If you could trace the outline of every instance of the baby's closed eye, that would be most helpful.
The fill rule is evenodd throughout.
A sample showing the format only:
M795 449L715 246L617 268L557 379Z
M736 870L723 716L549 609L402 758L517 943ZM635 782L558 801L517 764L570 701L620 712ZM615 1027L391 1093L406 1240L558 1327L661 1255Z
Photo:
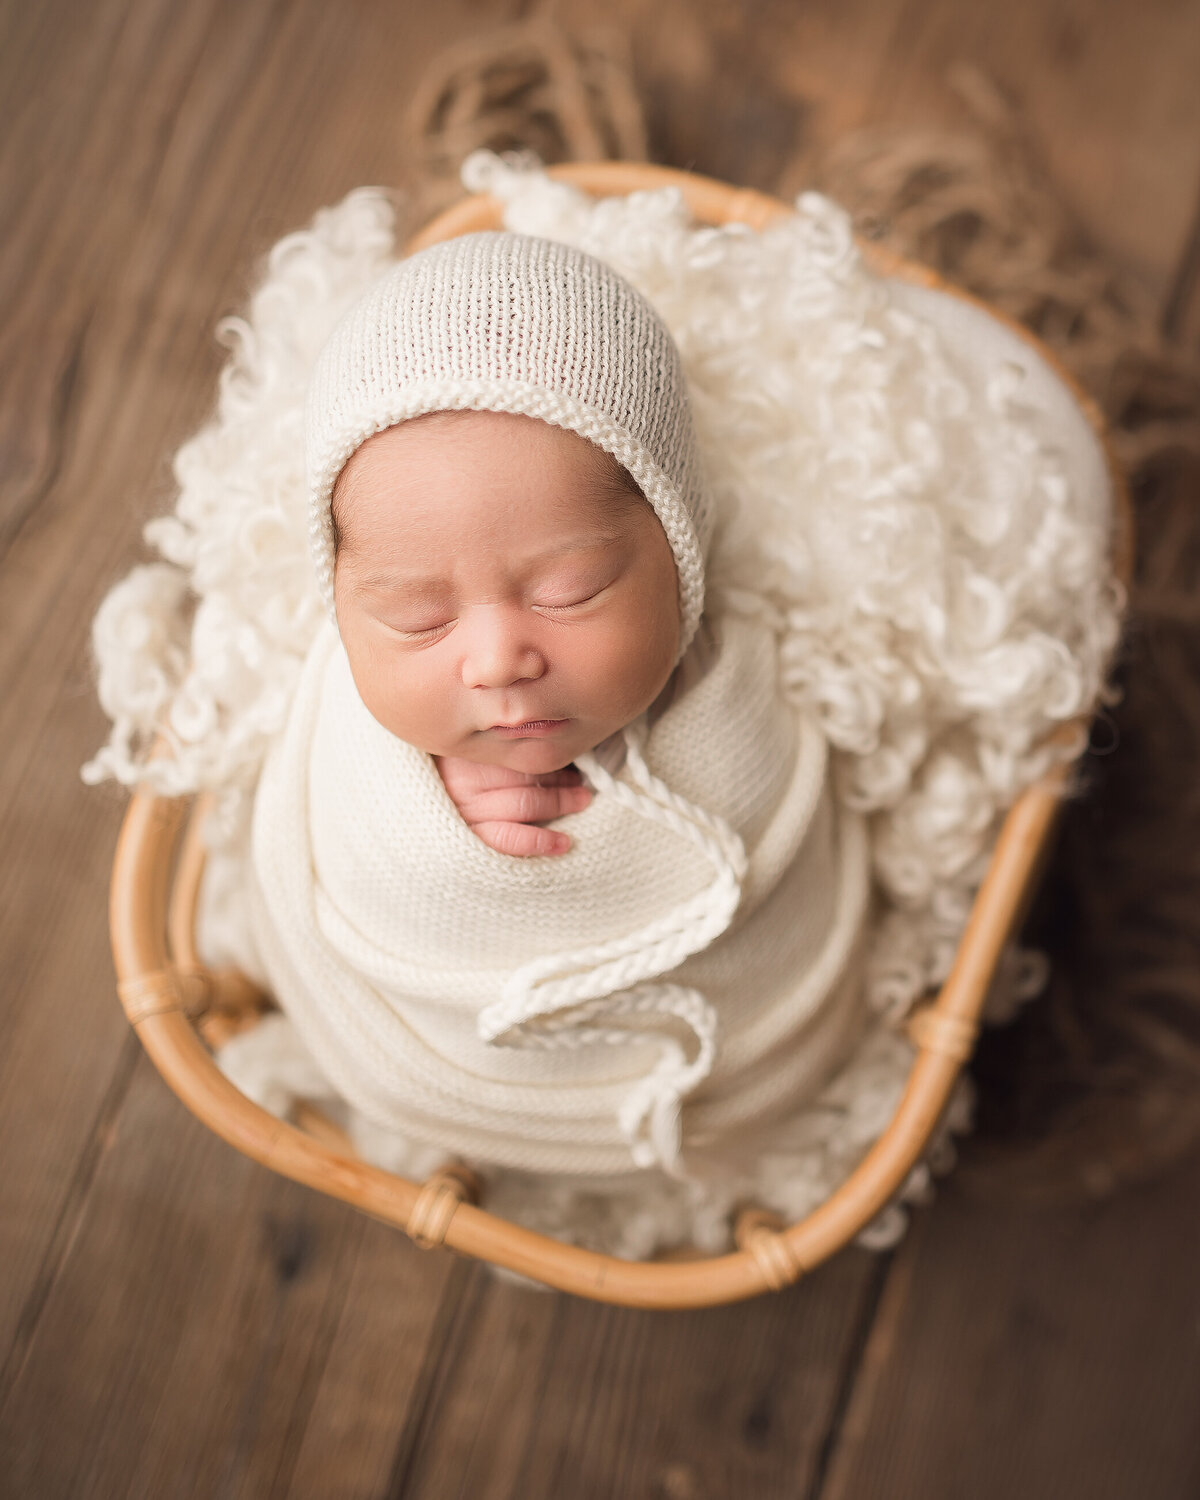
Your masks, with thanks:
M573 609L598 600L611 589L616 580L610 573L603 576L554 587L544 587L538 590L531 602L533 608L548 612Z
M398 623L384 622L391 633L403 640L418 642L434 640L448 633L456 622L454 618L427 625L402 625Z

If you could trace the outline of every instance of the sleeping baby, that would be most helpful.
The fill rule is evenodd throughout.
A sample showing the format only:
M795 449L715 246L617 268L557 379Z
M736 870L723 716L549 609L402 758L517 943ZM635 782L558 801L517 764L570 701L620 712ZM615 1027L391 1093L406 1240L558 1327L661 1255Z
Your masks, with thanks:
M766 619L705 610L705 565L713 524L678 349L653 307L608 265L568 245L507 232L466 235L399 261L341 320L317 362L306 408L311 547L329 621L308 653L287 723L259 779L253 820L250 904L256 945L272 990L304 1046L349 1109L377 1129L480 1166L612 1181L650 1168L677 1179L714 1175L822 1088L864 1035L861 959L870 885L864 820L831 796L827 741L814 719L783 696L776 637Z
M173 795L213 792L195 944L206 967L237 969L271 992L281 1009L219 1047L218 1064L245 1094L281 1116L310 1100L344 1127L363 1158L416 1179L455 1157L482 1172L488 1210L529 1228L635 1259L672 1245L727 1250L739 1202L800 1220L843 1183L893 1118L914 1063L905 1018L947 977L1002 817L1023 789L1076 749L1117 641L1121 592L1113 577L1114 489L1103 447L1077 396L1024 334L978 304L863 259L844 210L812 193L762 230L698 225L677 187L604 199L484 153L463 166L468 187L499 202L506 232L467 235L399 260L386 196L363 189L275 246L246 315L223 325L233 344L213 418L176 455L177 506L146 530L162 557L115 586L93 633L112 739L84 772ZM962 1085L925 1158L948 1166L948 1131L966 1125ZM905 1216L894 1203L868 1231L875 1244L895 1240ZM924 1162L902 1192L924 1192Z

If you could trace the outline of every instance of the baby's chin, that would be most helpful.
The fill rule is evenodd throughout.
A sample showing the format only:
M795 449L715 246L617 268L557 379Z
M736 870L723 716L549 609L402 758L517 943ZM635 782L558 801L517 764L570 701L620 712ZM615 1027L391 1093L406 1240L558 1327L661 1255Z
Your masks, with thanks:
M460 757L479 764L493 765L515 772L533 775L547 775L565 768L578 756L595 747L581 743L559 744L543 740L512 740L505 742L486 742L465 748Z
M467 736L457 747L433 753L534 776L550 775L571 765L574 760L595 748L598 742L596 725L586 726L575 721L565 721L561 729L524 736L507 736L486 731Z

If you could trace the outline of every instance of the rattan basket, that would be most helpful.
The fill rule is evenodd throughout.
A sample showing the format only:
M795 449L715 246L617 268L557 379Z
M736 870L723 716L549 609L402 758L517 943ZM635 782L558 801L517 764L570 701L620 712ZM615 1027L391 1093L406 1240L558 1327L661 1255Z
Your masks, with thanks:
M982 1003L999 958L1032 889L1069 770L1066 766L1025 792L1007 814L949 976L935 1000L918 1010L908 1027L918 1051L899 1107L883 1135L844 1183L806 1219L787 1228L751 1207L738 1218L736 1252L713 1258L629 1262L570 1246L503 1221L471 1201L480 1186L467 1171L452 1165L418 1185L358 1159L343 1136L315 1114L287 1124L246 1099L220 1072L207 1045L256 1016L262 998L240 975L210 973L198 961L192 936L203 857L203 804L139 793L133 797L117 845L111 885L111 929L119 995L129 1020L165 1080L194 1114L225 1140L261 1164L403 1229L422 1247L447 1246L563 1290L602 1301L641 1307L680 1308L725 1303L788 1285L846 1244L894 1197L930 1139L961 1068L973 1050ZM601 163L556 167L551 173L599 196L667 185L679 187L697 219L710 223L742 222L759 229L790 208L779 200L697 176L643 164ZM500 206L490 197L476 195L443 213L412 240L409 250L500 223ZM880 272L962 295L931 272L875 247L862 248ZM1119 516L1113 543L1118 569L1126 573L1131 544L1127 497L1111 453L1106 449ZM1011 324L1067 381L1103 441L1100 415L1057 362L1027 331Z

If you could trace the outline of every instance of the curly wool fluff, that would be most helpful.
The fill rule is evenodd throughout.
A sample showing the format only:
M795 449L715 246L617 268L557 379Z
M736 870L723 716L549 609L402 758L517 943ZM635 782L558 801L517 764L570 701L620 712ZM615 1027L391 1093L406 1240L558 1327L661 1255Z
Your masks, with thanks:
M1060 455L1038 437L1012 367L1000 365L982 388L965 378L936 330L903 307L857 252L847 214L823 196L805 193L792 215L757 233L743 226L697 227L675 188L595 201L529 165L479 153L464 166L466 186L498 196L507 228L570 242L608 261L656 305L680 347L719 523L709 564L710 609L766 614L781 636L785 691L816 714L839 755L839 796L871 818L875 870L882 899L872 938L869 990L875 1008L895 1018L945 976L1003 810L1053 761L1080 748L1048 735L1095 706L1118 631L1120 597L1108 564L1108 533L1072 486ZM94 627L101 697L114 732L83 775L146 784L167 795L210 789L224 793L216 840L240 829L266 748L283 726L300 666L322 617L306 548L301 440L304 390L316 354L340 314L395 258L391 209L383 192L362 189L274 247L247 315L220 325L231 347L213 421L178 451L176 514L151 522L145 534L166 561L135 569L105 600ZM170 742L171 759L147 758L158 732Z
M245 317L224 318L216 333L232 352L220 376L215 417L177 451L172 468L180 490L174 514L149 522L144 535L166 561L137 567L105 597L92 628L100 702L114 724L109 741L82 771L87 782L111 778L171 796L206 790L236 794L252 790L268 746L285 722L301 663L325 615L316 591L306 540L307 498L304 469L304 400L314 360L341 314L395 258L393 209L382 191L363 188L315 217L311 227L276 243ZM152 760L149 751L162 734L172 755Z

